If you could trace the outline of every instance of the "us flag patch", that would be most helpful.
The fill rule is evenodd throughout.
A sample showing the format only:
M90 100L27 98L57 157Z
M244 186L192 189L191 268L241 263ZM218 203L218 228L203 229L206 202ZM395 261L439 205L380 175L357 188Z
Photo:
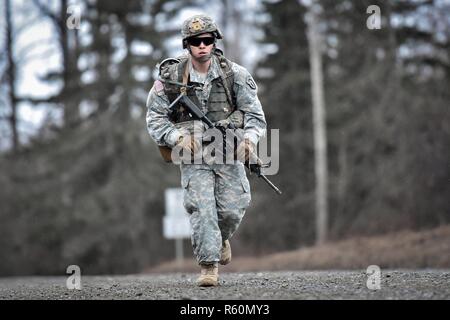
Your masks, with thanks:
M160 80L155 80L155 83L154 81L153 87L155 91L158 95L161 95L164 91L164 86Z

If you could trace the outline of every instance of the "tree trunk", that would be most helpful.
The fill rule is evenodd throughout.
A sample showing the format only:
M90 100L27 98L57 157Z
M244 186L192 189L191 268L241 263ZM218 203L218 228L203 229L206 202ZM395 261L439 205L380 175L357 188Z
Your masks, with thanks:
M242 32L242 15L241 10L237 8L235 3L231 0L223 0L222 26L218 26L221 30L224 37L223 41L224 45L225 55L231 60L237 63L241 63L241 45L240 32Z
M73 97L76 95L74 81L75 83L75 74L71 78L71 73L76 70L76 48L70 48L70 41L69 32L74 32L74 38L76 35L75 30L68 31L68 28L66 24L67 4L67 0L61 0L60 7L60 12L59 19L55 22L57 26L59 35L59 44L62 52L63 74L63 80L64 86L62 92L62 96L64 103L64 123L66 127L77 122L79 116L78 105L78 100ZM74 47L76 40L75 38L72 44Z
M328 196L327 148L326 127L326 115L324 99L321 51L321 41L317 26L316 14L314 11L314 5L313 3L310 13L308 36L309 40L312 92L313 116L314 139L315 161L316 191L316 244L322 244L327 240L328 206L327 200Z
M12 147L14 152L18 151L19 146L19 142L17 126L17 98L15 92L15 63L13 57L13 42L12 35L13 31L11 17L11 4L10 0L5 0L6 29L6 51L8 63L7 72L7 78L9 89L9 97L11 108L11 113L9 119L12 135Z

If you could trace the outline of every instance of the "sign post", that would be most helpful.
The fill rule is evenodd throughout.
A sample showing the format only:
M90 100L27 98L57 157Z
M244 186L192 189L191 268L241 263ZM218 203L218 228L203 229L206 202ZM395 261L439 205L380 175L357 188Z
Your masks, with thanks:
M183 238L190 238L191 232L189 217L183 205L183 189L179 188L169 188L165 190L165 210L166 214L163 218L163 234L166 239L175 239L175 255L177 263L178 263L180 267L184 257L183 248Z

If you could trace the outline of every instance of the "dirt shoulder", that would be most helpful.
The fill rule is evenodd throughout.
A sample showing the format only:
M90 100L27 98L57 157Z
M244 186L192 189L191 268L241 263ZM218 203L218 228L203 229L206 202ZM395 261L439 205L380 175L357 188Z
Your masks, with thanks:
M297 250L278 253L260 257L234 257L231 264L221 267L221 272L275 271L280 270L314 270L337 269L365 269L370 265L377 265L381 268L389 268L393 269L400 268L415 269L436 268L441 269L450 268L450 224L433 229L419 232L405 231L380 236L368 237L360 237L329 243L319 246L301 248ZM144 270L144 273L185 272L198 272L198 267L193 258L189 258L180 263L172 261Z

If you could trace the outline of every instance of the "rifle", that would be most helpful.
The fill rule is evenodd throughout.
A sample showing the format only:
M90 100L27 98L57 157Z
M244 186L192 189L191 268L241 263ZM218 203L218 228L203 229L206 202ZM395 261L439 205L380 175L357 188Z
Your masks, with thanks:
M182 91L181 94L173 101L169 107L171 110L178 102L184 105L190 112L194 116L205 123L210 129L215 127L212 122L201 109L197 107L193 101ZM277 194L281 195L281 191L261 172L261 168L265 167L265 166L258 157L253 153L249 159L252 157L257 160L255 164L250 164L248 160L243 164L249 169L250 173L255 173L258 177L263 179ZM225 136L226 132L226 128L222 127L217 127L220 131ZM236 129L233 124L230 124L230 129ZM238 139L242 139L242 137L238 135ZM226 138L225 141L227 143Z

